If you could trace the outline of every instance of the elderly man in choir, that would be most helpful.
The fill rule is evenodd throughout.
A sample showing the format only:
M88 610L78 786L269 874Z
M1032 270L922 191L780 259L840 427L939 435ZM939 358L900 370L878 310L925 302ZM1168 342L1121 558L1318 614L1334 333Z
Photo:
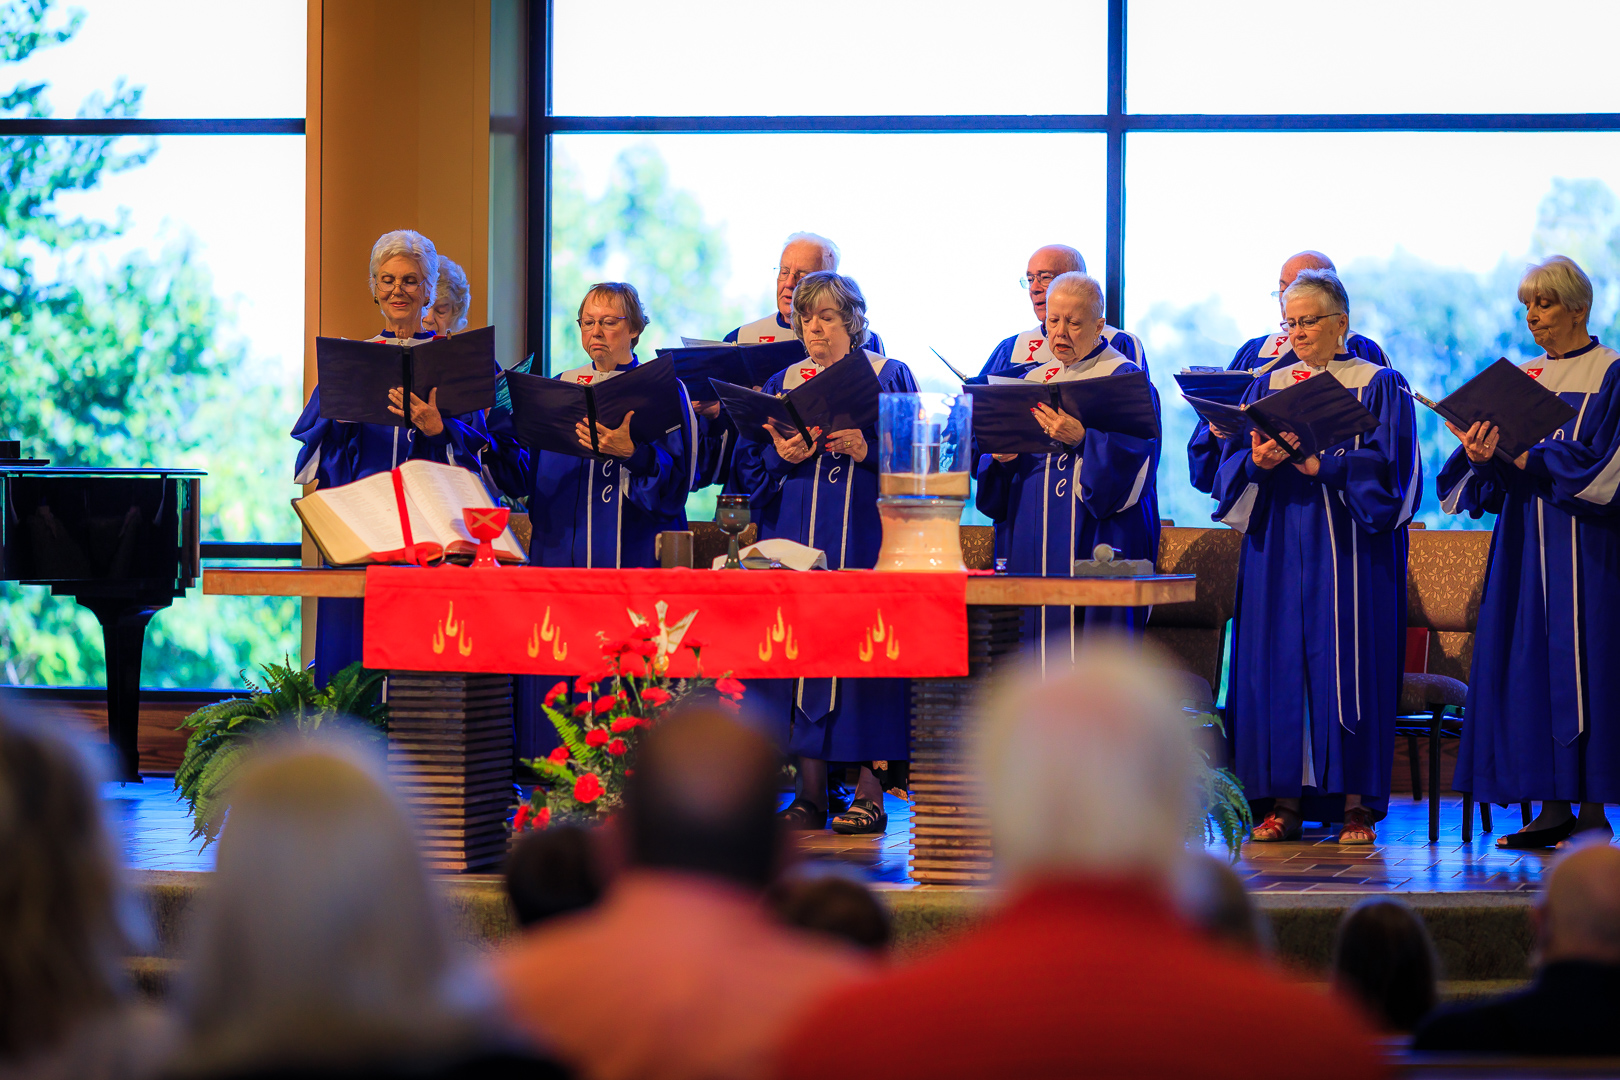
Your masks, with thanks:
M999 343L981 370L981 376L1004 373L1006 368L1032 363L1047 364L1054 358L1045 327L1048 289L1053 280L1065 273L1087 273L1086 264L1080 252L1071 246L1054 244L1041 247L1030 258L1020 284L1027 289L1037 323L1036 327L1011 336ZM1147 367L1144 347L1136 336L1105 324L1101 335L1114 350L1145 371Z
M1007 566L1012 573L1071 576L1077 554L1088 558L1097 544L1108 544L1130 559L1156 559L1159 532L1155 480L1160 442L1087 427L1081 420L1042 404L1036 412L1042 428L1062 447L1057 453L980 455L978 466L977 508L1006 530ZM1041 383L1089 379L1141 370L1107 342L1102 286L1083 272L1059 274L1045 289L1046 330L1053 359L1004 369L1001 375ZM1042 607L1026 613L1025 639L1034 642L1042 661L1072 660L1082 629L1103 623L1137 629L1146 612L1129 608Z
M1499 848L1545 848L1575 835L1608 838L1613 834L1603 804L1620 802L1620 649L1620 518L1616 514L1620 469L1620 354L1591 335L1587 325L1594 301L1593 283L1575 262L1554 255L1525 272L1518 289L1528 328L1543 354L1521 364L1521 369L1570 406L1571 419L1510 463L1497 458L1498 429L1484 422L1451 431L1462 442L1440 472L1437 485L1446 513L1495 514L1494 536L1477 626L1455 785L1483 802L1541 801L1540 813L1523 830L1497 839Z
M1251 339L1241 346L1228 366L1231 371L1251 371L1258 376L1294 362L1286 323L1276 332ZM1189 478L1195 488L1206 493L1211 492L1215 474L1223 457L1223 441L1230 433L1212 430L1207 421L1199 417L1188 445ZM1281 298L1302 270L1336 270L1332 260L1319 251L1307 250L1295 254L1285 261L1279 274L1279 289L1271 295L1278 299L1281 312ZM1379 366L1389 366L1388 359L1375 341L1354 331L1347 331L1344 352Z
M1215 480L1216 519L1244 533L1228 706L1236 771L1250 800L1272 799L1272 809L1251 835L1259 843L1299 839L1303 818L1343 821L1338 843L1368 845L1376 841L1374 823L1387 810L1406 615L1406 528L1421 500L1421 460L1411 397L1400 374L1344 351L1351 302L1333 271L1303 270L1283 296L1294 361L1254 380L1243 398L1249 403L1312 378L1334 378L1377 419L1377 428L1297 462L1289 458L1299 439L1285 432L1286 447L1251 430L1247 447L1230 445Z
M1013 672L994 689L971 728L978 736L962 767L982 783L1001 887L993 912L943 947L854 986L829 993L792 1027L777 1056L781 1080L1011 1077L1197 1077L1208 1080L1307 1075L1319 1080L1349 1080L1383 1073L1372 1031L1351 1010L1315 988L1290 982L1264 962L1208 940L1173 909L1172 896L1186 852L1187 823L1195 819L1194 751L1177 696L1178 677L1134 643L1087 641L1073 666L1047 681L1034 669Z
M433 304L423 312L423 329L447 336L467 329L471 298L469 282L463 269L447 257L441 256L436 293Z

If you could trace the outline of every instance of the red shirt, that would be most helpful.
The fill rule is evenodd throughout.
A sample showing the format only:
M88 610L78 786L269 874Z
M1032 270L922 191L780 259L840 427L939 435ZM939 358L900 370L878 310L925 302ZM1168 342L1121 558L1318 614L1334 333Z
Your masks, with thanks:
M1192 1080L1309 1076L1312 1080L1375 1077L1384 1073L1371 1031L1350 1009L1320 992L1288 981L1262 964L1207 943L1178 917L1159 893L1143 884L1065 881L1033 887L974 931L935 954L824 999L794 1024L780 1050L777 1075L785 1080L1021 1077L1159 1077ZM870 1019L851 1023L856 1004Z

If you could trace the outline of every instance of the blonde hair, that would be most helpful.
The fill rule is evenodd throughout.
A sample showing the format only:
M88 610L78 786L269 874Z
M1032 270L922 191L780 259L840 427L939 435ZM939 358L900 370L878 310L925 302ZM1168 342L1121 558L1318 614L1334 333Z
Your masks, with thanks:
M450 301L451 311L447 332L456 333L467 328L471 297L469 281L464 271L455 261L441 255L436 291Z
M437 280L439 276L440 258L432 241L418 232L403 229L388 232L379 237L372 247L369 264L369 281L372 292L376 291L380 266L393 257L402 256L410 259L417 264L422 279L425 298L424 307L431 307L435 301Z
M1583 313L1583 319L1590 316L1594 294L1590 279L1576 262L1564 255L1554 255L1528 267L1518 287L1517 296L1520 302L1527 306L1539 296L1553 299L1566 308Z
M582 299L576 314L576 318L582 317L584 304L593 298L602 299L610 298L617 302L621 312L628 321L631 329L631 345L635 347L650 320L635 287L628 282L603 282L592 285Z
M183 1064L200 1073L281 1064L329 1064L390 1058L463 1044L472 1037L473 1021L447 1003L450 946L406 816L359 750L336 742L301 738L262 754L235 782L214 876L192 941L184 997L189 1047Z
M858 284L853 279L828 271L818 271L805 275L795 288L792 301L791 326L797 338L803 339L802 318L814 311L817 305L824 297L831 298L840 315L850 339L852 349L863 348L868 338L869 326L866 315L866 302Z
M976 754L993 836L998 871L1015 880L1050 874L1125 875L1146 873L1168 885L1185 856L1185 835L1195 807L1193 749L1169 667L1145 644L1102 636L1083 643L1074 663L1042 680L1038 666L1020 665L994 686L979 711Z

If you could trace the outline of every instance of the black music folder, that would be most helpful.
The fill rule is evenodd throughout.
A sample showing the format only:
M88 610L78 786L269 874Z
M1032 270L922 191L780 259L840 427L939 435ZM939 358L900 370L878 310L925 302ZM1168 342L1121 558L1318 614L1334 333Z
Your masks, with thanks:
M616 429L633 409L629 432L636 445L653 442L682 425L685 412L673 363L665 356L631 368L603 382L583 385L511 370L505 376L511 398L514 428L520 441L532 449L550 451L581 457L600 456L596 424ZM574 426L585 419L592 443L590 451L579 445Z
M713 380L715 390L742 437L764 442L769 438L761 425L770 420L786 432L797 431L811 445L810 429L819 427L824 434L839 430L871 428L878 420L880 384L864 350L857 349L835 364L830 365L779 398L720 380Z
M1291 461L1300 462L1327 449L1376 429L1379 421L1358 399L1333 376L1325 372L1239 407L1184 395L1189 403L1205 419L1218 426L1241 434L1253 427L1287 451ZM1300 448L1292 449L1281 437L1284 432L1299 436Z
M1047 383L992 376L988 384L965 383L962 388L973 397L973 434L982 453L1047 453L1059 450L1059 444L1047 437L1030 410L1042 403L1076 418L1088 428L1149 440L1159 438L1160 428L1150 385L1144 372L1136 371L1081 380Z
M494 327L485 328L411 344L317 337L317 374L321 395L320 416L325 419L402 427L410 426L409 416L398 416L389 411L389 391L399 387L425 401L437 390L437 408L447 418L490 408L496 401L496 371Z
M1180 389L1185 397L1215 402L1234 407L1240 405L1243 397L1253 382L1253 372L1221 370L1215 371L1190 369L1174 375Z
M753 387L762 386L772 375L807 357L803 344L795 339L788 341L659 349L657 356L671 356L678 377L694 401L712 401L719 400L711 381L717 380L740 386Z
M1498 427L1499 435L1496 456L1509 463L1575 417L1577 410L1505 358L1500 358L1438 403L1413 391L1412 396L1464 432L1476 422L1485 421Z

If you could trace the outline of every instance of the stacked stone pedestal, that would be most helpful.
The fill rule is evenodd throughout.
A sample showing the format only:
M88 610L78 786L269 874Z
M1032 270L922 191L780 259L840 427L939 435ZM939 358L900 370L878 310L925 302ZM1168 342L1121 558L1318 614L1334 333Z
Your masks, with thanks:
M387 694L390 713L388 748L389 771L394 784L417 818L425 860L431 869L443 872L498 871L506 850L506 813L514 801L512 681L509 675L395 672L388 675Z

